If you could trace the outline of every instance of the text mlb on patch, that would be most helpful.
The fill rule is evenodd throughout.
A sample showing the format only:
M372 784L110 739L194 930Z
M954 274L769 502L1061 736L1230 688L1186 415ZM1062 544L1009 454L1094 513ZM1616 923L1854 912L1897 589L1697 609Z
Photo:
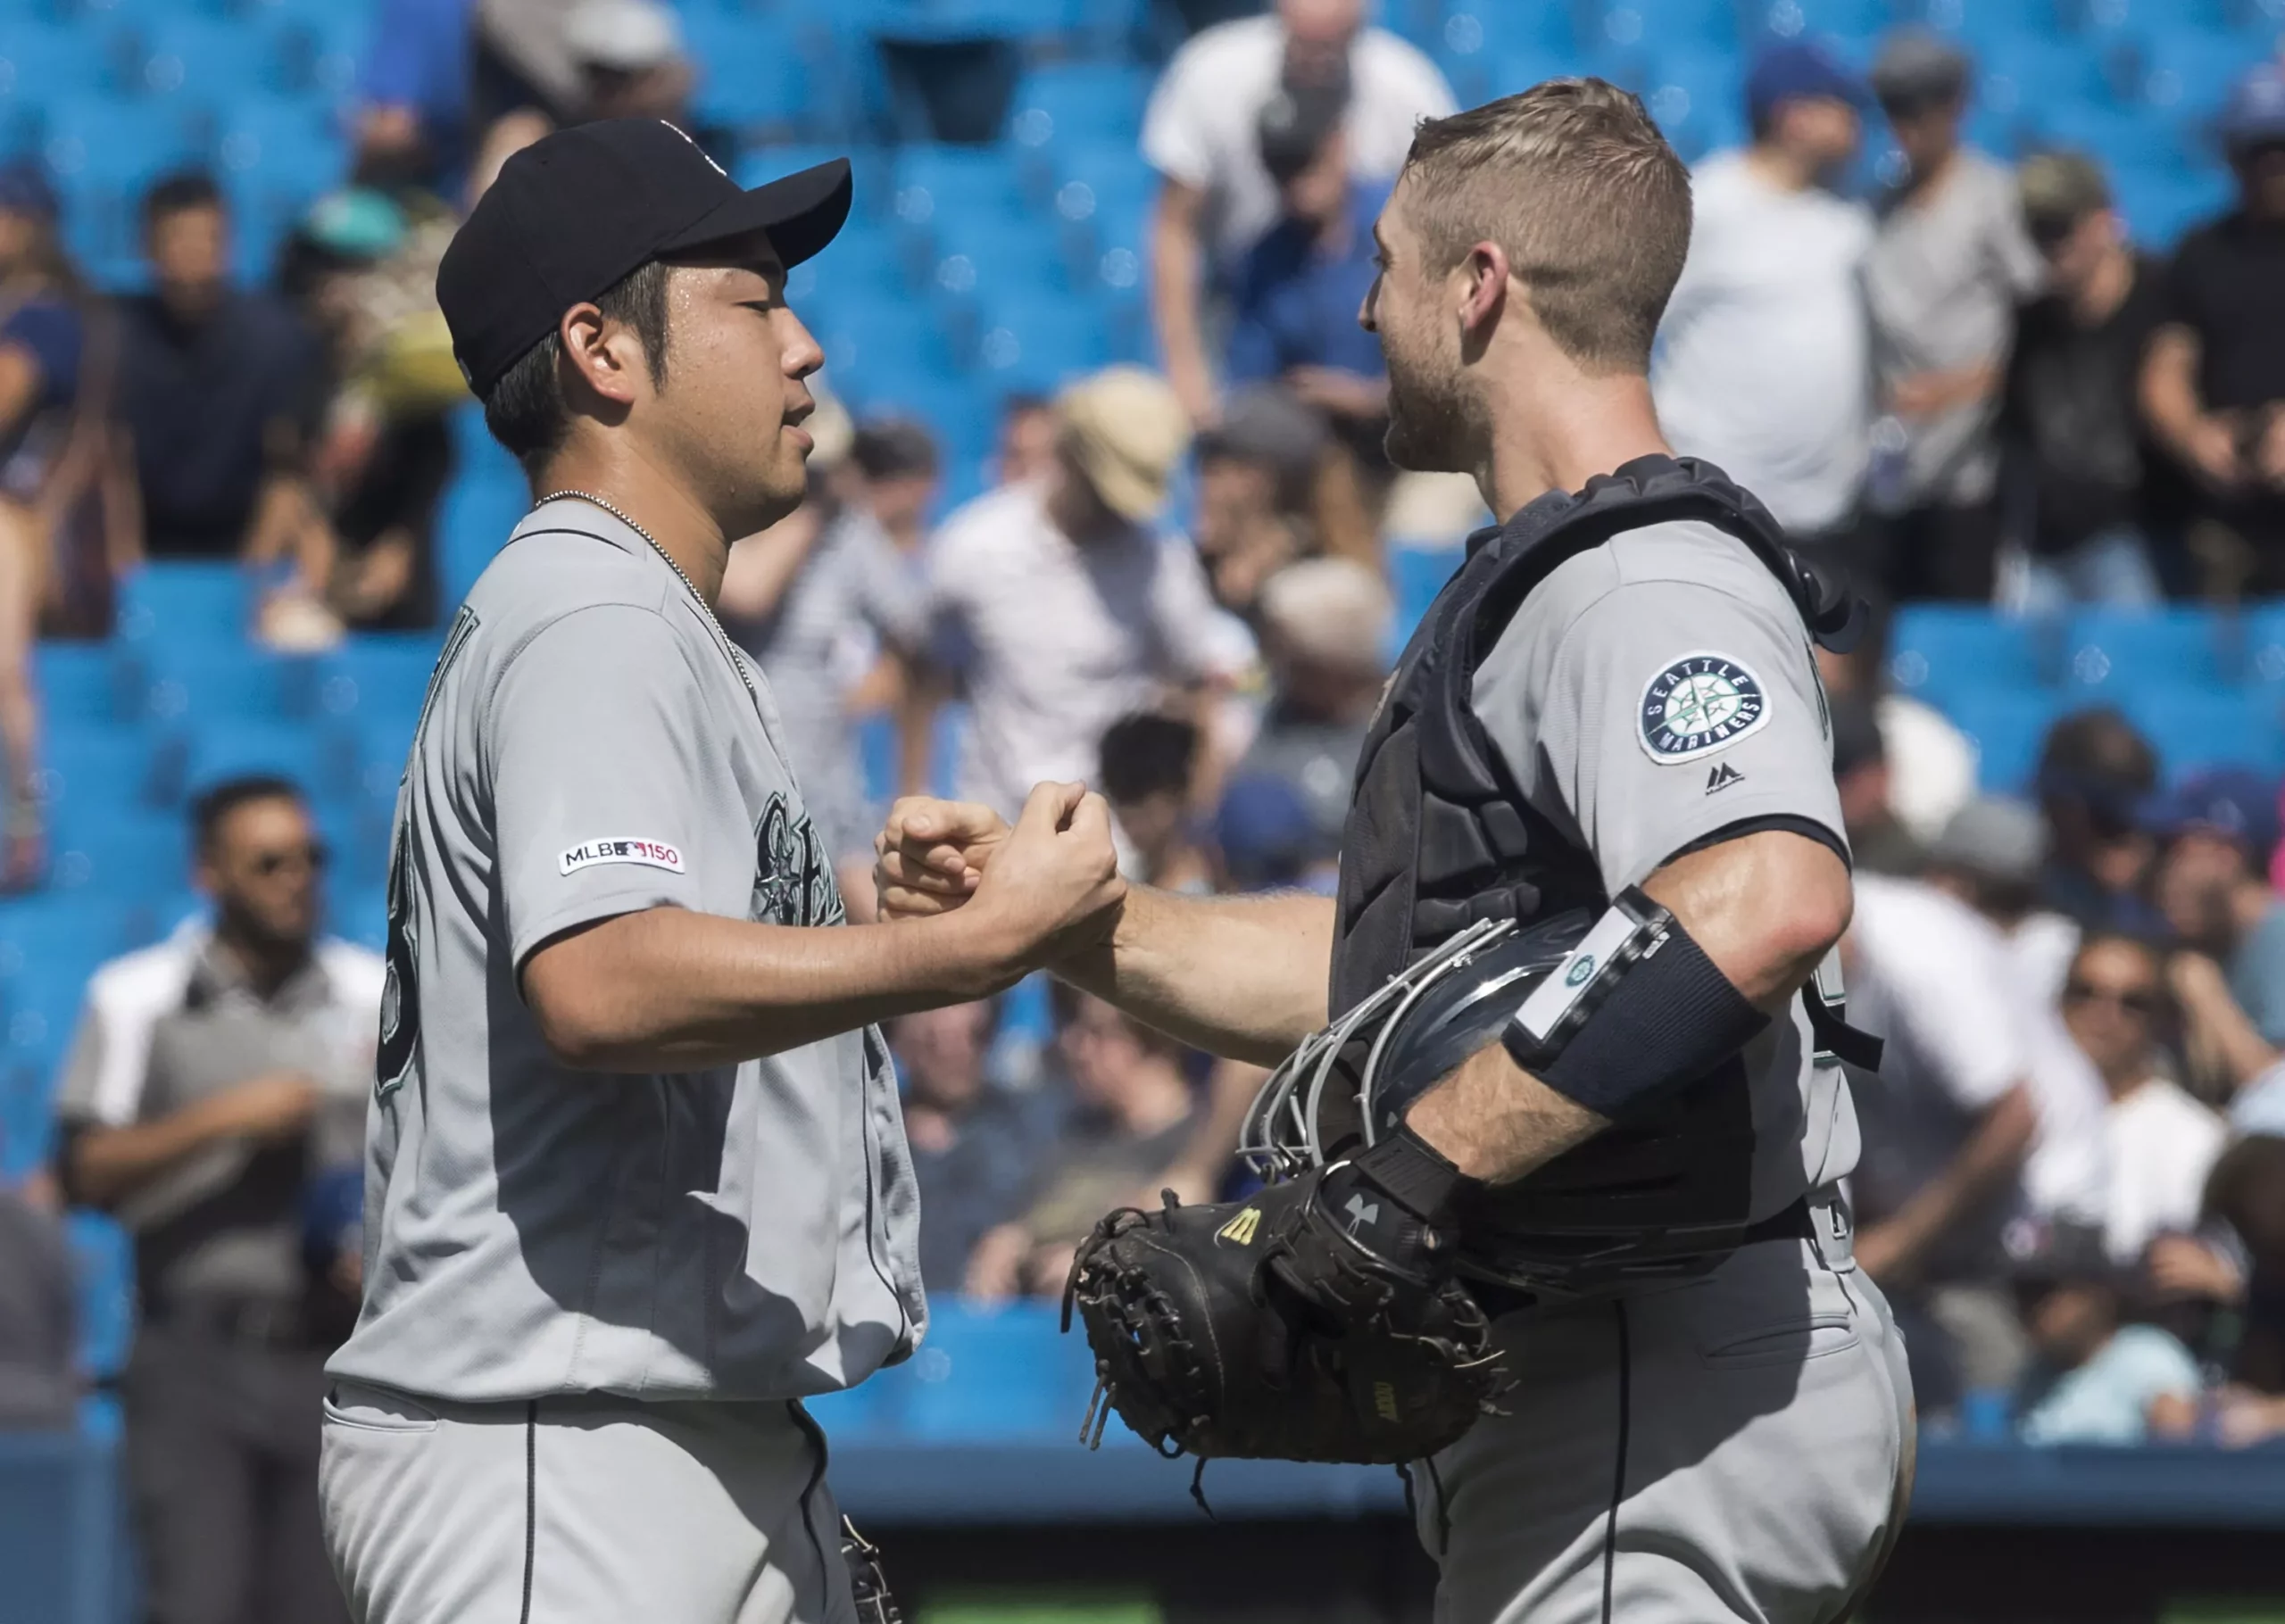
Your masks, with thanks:
M562 851L559 862L560 874L566 876L588 867L609 864L629 864L651 866L679 874L686 871L683 855L676 845L652 839L635 837L611 837L585 841Z
M1670 663L1648 683L1639 709L1639 738L1647 754L1658 762L1682 762L1724 749L1758 729L1768 718L1767 697L1758 678L1743 663L1719 653L1691 654Z

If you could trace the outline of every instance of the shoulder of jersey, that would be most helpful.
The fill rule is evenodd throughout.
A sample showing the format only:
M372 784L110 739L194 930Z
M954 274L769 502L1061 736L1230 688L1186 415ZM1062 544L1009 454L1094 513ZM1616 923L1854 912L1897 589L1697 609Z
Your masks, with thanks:
M662 595L661 574L650 568L648 559L601 536L561 527L518 535L495 556L469 591L468 601L486 627L530 625L573 609L607 602L649 605Z

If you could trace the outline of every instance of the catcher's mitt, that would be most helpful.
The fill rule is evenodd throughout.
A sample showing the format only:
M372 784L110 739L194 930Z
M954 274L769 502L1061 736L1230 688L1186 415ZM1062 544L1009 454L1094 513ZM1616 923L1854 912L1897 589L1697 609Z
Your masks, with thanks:
M1159 1212L1125 1208L1107 1215L1076 1251L1066 1293L1065 1329L1076 1305L1098 1363L1100 1416L1093 1406L1081 1431L1098 1440L1110 1408L1163 1454L1394 1465L1426 1456L1455 1442L1507 1384L1483 1311L1457 1280L1397 1265L1356 1244L1317 1194L1323 1175L1313 1173L1267 1188L1242 1202L1184 1207L1168 1192Z

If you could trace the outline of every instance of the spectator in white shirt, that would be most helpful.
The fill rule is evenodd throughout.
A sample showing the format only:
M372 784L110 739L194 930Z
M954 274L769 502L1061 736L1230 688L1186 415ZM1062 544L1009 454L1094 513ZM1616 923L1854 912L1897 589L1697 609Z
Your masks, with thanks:
M1190 438L1187 416L1163 379L1135 368L1118 367L1076 384L1058 402L1060 428L1053 466L1043 478L989 492L951 516L930 545L926 568L932 665L958 682L968 703L956 772L957 794L1013 816L1035 782L1094 780L1101 739L1114 720L1179 694L1226 684L1252 664L1252 642L1242 626L1214 605L1194 550L1152 529ZM916 791L928 783L928 763L909 761L906 781ZM909 719L908 739L928 740L926 715Z
M1214 416L1215 389L1206 304L1224 288L1240 257L1279 220L1280 195L1259 152L1259 119L1270 100L1290 87L1348 88L1344 127L1350 173L1358 180L1392 180L1403 164L1417 121L1457 110L1450 87L1427 56L1385 29L1363 26L1364 0L1280 0L1273 13L1222 23L1197 34L1171 60L1150 102L1142 135L1142 153L1163 179L1153 234L1152 299L1161 354L1176 393L1195 420Z
M2223 1121L2164 1073L2156 1033L2166 1003L2160 957L2148 943L2119 934L2096 934L2084 942L2073 958L2063 990L2063 1016L2071 1036L2103 1080L2108 1100L2106 1115L2110 1165L2110 1194L2104 1222L2105 1246L2113 1261L2123 1266L2138 1264L2153 1238L2197 1230L2206 1179L2228 1137Z
M2023 1206L2029 1216L2091 1230L2102 1226L2109 1200L2109 1169L2104 1127L2106 1095L2093 1065L2071 1040L2057 1015L2057 997L2080 932L2072 922L2036 906L2039 878L2048 852L2048 836L2037 811L2023 802L1982 796L1961 807L1930 847L1926 881L1972 908L1996 932L2007 969L2007 993L2025 1034L2039 1126L2023 1174Z
M1707 158L1692 175L1693 227L1687 261L1661 326L1652 381L1659 418L1677 452L1710 460L1758 497L1800 542L1843 542L1854 518L1868 455L1872 351L1859 276L1874 229L1865 205L1837 195L1824 184L1857 153L1867 91L1816 46L1791 42L1766 49L1754 62L1746 84L1752 145Z
M1886 1040L1880 1073L1854 1078L1864 1148L1851 1186L1859 1222L1856 1260L1886 1291L1907 1329L1915 1389L1924 1413L1949 1409L1966 1390L2012 1388L2028 1353L2004 1272L2001 1230L2023 1206L2023 1172L2040 1128L2031 1038L2001 937L1994 927L1958 899L1924 882L1860 873L1856 881L1856 914L1845 946L1850 1019Z

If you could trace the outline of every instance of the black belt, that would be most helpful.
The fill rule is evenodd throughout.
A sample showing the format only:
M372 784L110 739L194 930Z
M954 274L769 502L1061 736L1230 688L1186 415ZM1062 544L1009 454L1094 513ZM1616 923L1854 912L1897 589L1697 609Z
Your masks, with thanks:
M1746 1227L1736 1243L1736 1247L1783 1239L1806 1240L1817 1238L1810 1197L1805 1194L1774 1214ZM1534 1306L1539 1299L1533 1293L1503 1283L1470 1280L1469 1289L1488 1317L1495 1319Z

